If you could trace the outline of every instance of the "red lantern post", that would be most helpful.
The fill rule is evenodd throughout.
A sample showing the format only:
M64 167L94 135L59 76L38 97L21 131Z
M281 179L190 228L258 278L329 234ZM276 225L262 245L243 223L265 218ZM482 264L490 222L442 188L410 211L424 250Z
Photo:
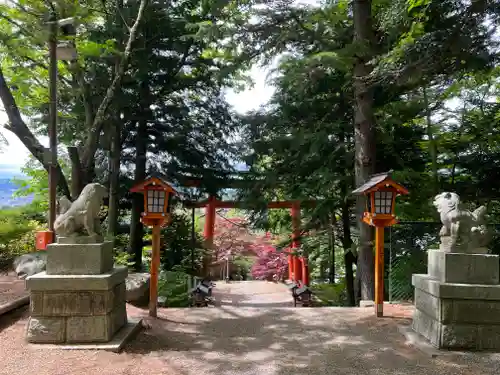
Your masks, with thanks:
M405 195L409 193L407 189L392 180L391 171L388 172L372 175L368 181L353 191L353 194L363 195L367 197L366 206L366 210L363 215L362 221L369 225L374 226L376 230L375 235L375 311L377 317L383 317L384 289L384 228L398 222L394 213L395 199L397 195Z
M133 187L130 191L136 193L143 193L144 197L144 210L141 221L144 225L152 227L152 255L150 271L150 292L149 315L153 317L157 317L158 285L158 278L160 262L160 243L161 227L167 225L171 222L170 207L170 200L171 196L177 194L176 190L161 177L155 176L147 179L143 182Z

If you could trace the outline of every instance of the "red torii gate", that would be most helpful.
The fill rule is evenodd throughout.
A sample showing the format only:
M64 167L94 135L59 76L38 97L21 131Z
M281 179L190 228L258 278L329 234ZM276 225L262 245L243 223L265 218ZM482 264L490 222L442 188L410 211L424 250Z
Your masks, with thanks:
M205 214L204 235L206 248L213 248L214 231L216 215L216 209L221 208L227 209L234 208L249 208L240 202L234 201L223 201L217 200L214 196L210 196L206 201L188 204L192 208L205 208ZM301 218L300 213L301 205L312 205L316 201L278 201L267 203L267 208L272 209L287 208L291 208L292 224L292 249L296 249L300 247L300 228ZM302 284L309 285L309 272L307 258L289 253L288 257L289 279L296 282L301 282Z
M223 201L217 200L215 196L210 196L206 201L200 202L194 202L187 205L192 208L205 208L205 216L204 235L206 248L213 248L214 231L217 208L237 208L250 209L241 202L233 201ZM300 212L301 206L310 206L315 205L316 201L301 201L295 200L293 201L279 201L267 203L267 208L272 209L287 208L291 209L292 223L292 249L296 249L300 247L300 229L301 217ZM309 276L308 261L306 257L294 255L293 250L288 254L289 279L295 282L300 282L309 286ZM218 184L220 188L235 188L247 186L254 181L243 180L239 179L230 179L225 181L218 180ZM186 187L199 187L202 183L202 178L191 177L187 177L182 185Z

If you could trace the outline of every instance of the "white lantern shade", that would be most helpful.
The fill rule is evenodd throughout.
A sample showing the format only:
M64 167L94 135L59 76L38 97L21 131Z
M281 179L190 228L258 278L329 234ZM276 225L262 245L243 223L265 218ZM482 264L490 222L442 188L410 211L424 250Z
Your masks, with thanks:
M150 213L157 213L159 214L164 213L165 201L167 192L164 190L148 190L147 193L147 212Z
M375 214L392 214L392 210L393 194L395 194L391 191L375 191L374 196Z

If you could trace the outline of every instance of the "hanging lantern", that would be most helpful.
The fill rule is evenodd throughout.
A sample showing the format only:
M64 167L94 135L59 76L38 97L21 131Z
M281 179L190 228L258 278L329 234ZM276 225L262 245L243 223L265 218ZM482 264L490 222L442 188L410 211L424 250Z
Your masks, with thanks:
M379 226L383 227L392 225L397 222L395 214L395 200L398 195L404 195L408 194L408 190L393 180L392 181L391 172L388 172L372 175L368 181L354 191L353 194L364 195L366 198L366 209L363 215L362 220L366 223L373 226Z
M142 214L142 222L146 225L152 226L169 224L171 220L170 216L171 204L171 199L173 195L177 194L176 190L164 179L158 176L154 176L147 179L143 182L133 187L130 191L144 194L144 211Z

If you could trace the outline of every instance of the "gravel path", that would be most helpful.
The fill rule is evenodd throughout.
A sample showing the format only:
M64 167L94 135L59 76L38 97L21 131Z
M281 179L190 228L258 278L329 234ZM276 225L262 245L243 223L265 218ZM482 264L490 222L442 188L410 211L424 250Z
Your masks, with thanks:
M433 358L405 344L404 337L398 333L398 324L410 324L408 319L387 318L377 319L373 317L373 309L321 308L290 308L290 295L283 285L261 282L224 283L218 282L215 295L220 301L220 307L181 309L159 309L159 319L147 320L151 327L140 334L121 354L87 351L66 351L35 349L23 342L27 315L3 317L0 323L0 374L7 374L74 375L95 373L101 375L113 374L148 375L164 374L169 375L327 375L377 375L381 374L408 375L491 375L500 373L500 356L492 355L445 356ZM129 307L129 315L146 315L145 311Z
M20 279L13 273L9 273L7 274L0 274L0 309L4 305L15 300L23 297L29 294L25 289L25 281Z

